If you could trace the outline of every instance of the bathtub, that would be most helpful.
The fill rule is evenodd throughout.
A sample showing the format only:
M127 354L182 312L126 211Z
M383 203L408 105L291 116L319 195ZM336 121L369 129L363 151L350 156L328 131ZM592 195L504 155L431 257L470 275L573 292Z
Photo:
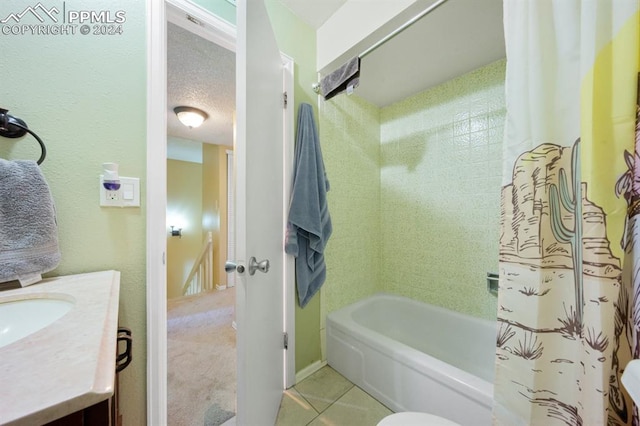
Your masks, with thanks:
M496 332L496 322L476 318L399 296L384 294L377 294L327 315L327 361L330 366L394 411L415 411L426 412L447 418L462 425L491 425L491 419Z

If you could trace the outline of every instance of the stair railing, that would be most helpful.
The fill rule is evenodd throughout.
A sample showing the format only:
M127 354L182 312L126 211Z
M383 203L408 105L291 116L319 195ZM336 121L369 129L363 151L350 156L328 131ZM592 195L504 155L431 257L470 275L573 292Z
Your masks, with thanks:
M206 291L213 290L213 244L212 233L208 231L207 236L199 255L196 259L192 268L182 288L182 295L194 295Z

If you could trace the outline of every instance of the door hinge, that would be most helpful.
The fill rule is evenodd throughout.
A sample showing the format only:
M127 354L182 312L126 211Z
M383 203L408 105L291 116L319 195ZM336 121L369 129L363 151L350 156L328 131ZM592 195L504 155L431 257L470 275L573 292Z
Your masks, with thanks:
M288 333L286 332L283 333L283 337L284 349L287 350L288 348Z
M288 95L286 91L283 94L283 107L286 109L288 105Z

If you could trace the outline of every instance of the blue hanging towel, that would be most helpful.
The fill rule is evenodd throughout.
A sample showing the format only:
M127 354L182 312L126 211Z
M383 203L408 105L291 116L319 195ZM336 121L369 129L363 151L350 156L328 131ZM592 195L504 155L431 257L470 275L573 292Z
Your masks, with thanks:
M288 220L288 227L285 242L285 252L296 257L296 276L299 305L303 308L317 292L326 279L326 268L324 260L324 250L332 231L332 226L326 196L329 186L325 171L318 135L311 105L304 103L300 105L297 128L293 185Z

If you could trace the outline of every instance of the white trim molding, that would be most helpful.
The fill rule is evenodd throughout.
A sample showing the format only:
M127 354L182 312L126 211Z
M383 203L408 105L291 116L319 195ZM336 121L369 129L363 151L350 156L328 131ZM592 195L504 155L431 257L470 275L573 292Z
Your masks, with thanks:
M296 383L299 383L306 378L318 371L322 368L327 365L327 361L316 361L306 367L300 371L295 375Z
M205 9L193 3L183 0L165 0L167 5L167 21L175 24L201 37L219 45L231 51L235 52L236 48L236 27L212 14Z

